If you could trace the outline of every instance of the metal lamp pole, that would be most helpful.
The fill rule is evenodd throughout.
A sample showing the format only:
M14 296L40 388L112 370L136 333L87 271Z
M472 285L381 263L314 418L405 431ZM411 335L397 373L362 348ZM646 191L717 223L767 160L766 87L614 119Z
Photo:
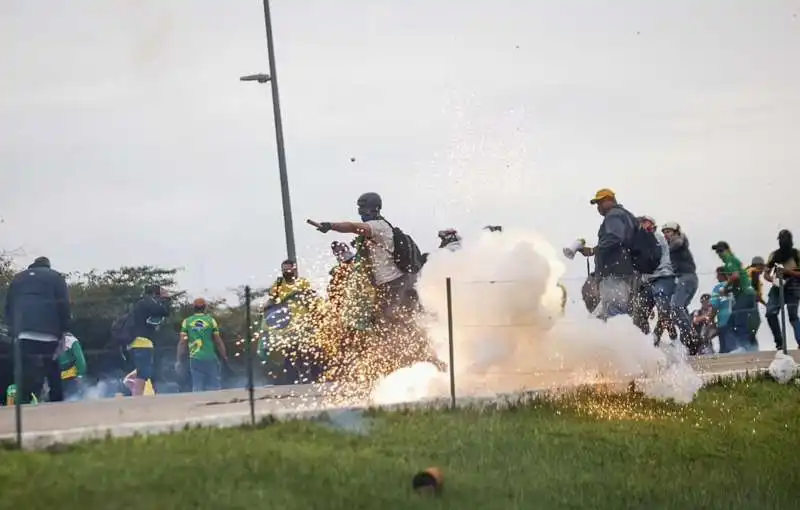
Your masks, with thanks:
M296 253L292 215L285 152L277 76L269 0L263 0L270 75L258 74L240 77L240 81L255 81L259 83L271 83L271 88L278 160L286 243L287 253L287 258L296 262Z

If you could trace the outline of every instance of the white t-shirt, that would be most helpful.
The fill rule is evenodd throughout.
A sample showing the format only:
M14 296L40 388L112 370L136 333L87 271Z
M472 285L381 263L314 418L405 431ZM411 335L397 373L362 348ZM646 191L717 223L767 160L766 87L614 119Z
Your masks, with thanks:
M376 285L381 285L395 280L403 276L403 272L396 265L393 258L394 246L393 231L390 225L384 220L373 220L365 222L370 228L372 233L372 237L367 244L373 264L373 278Z

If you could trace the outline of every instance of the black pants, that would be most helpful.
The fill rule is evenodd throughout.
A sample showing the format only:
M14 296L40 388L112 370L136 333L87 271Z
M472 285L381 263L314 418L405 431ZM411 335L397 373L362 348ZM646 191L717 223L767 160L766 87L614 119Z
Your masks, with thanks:
M780 290L778 286L773 286L769 291L765 314L766 320L774 338L775 345L778 350L782 349L784 344L780 320L781 305L786 306L788 318L788 321L794 332L795 339L800 346L800 320L798 317L798 308L800 305L800 283L795 279L787 279L784 285L784 300L782 304L780 300Z
M47 379L49 389L49 402L63 401L63 393L60 374L60 368L57 360L53 359L59 342L42 341L21 339L20 343L22 372L22 387L16 390L21 403L25 404L30 403L32 394L38 398L42 391L44 380Z

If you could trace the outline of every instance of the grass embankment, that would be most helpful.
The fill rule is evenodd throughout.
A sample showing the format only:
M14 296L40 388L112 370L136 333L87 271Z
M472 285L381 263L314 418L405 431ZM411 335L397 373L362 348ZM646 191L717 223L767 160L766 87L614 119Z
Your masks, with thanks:
M60 508L93 509L266 509L297 510L450 508L470 510L593 508L598 509L746 509L795 508L800 484L800 388L762 381L720 384L702 391L695 403L684 408L651 402L629 396L583 396L556 403L542 403L497 413L471 411L375 414L368 435L352 435L310 422L282 423L254 429L196 429L168 436L112 440L75 446L58 453L0 451L0 507L30 510ZM414 472L431 465L441 467L447 481L442 496L434 499L413 494L409 483Z

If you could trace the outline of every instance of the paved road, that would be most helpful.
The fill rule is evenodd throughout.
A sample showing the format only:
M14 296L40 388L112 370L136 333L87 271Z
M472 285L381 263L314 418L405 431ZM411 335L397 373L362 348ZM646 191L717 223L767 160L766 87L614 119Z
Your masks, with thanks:
M129 398L124 397L101 400L64 403L43 404L23 407L23 429L32 445L42 441L43 436L49 437L48 441L72 441L82 437L104 435L111 430L116 435L127 435L136 432L168 430L179 428L187 422L202 423L226 423L230 425L247 422L250 416L246 392L242 389L213 392L164 395L155 397ZM259 388L255 391L257 416L305 413L314 410L360 404L360 402L331 398L330 387L298 385L294 386ZM761 352L720 356L704 356L693 359L692 363L699 372L709 374L765 369L774 358L774 353ZM0 438L9 439L15 437L15 408L0 408ZM792 351L794 358L800 361L800 352Z

